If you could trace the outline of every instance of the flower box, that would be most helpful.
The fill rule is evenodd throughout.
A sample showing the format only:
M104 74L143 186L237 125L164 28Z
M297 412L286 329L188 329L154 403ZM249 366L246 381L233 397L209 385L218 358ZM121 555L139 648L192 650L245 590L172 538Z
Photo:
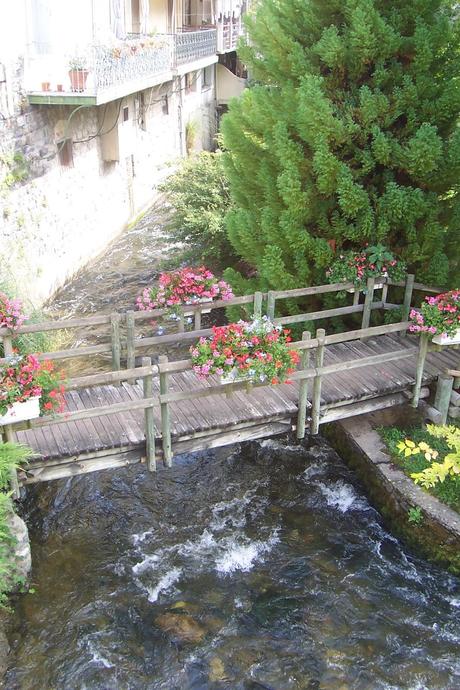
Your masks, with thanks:
M239 372L236 368L234 368L227 373L220 376L220 384L230 384L245 381L254 381L254 376L249 374L243 374Z
M441 345L460 344L460 328L458 328L455 335L450 336L445 333L438 334L433 337L432 342Z
M27 401L13 403L6 413L0 417L0 426L11 424L36 418L40 416L40 396L33 396L26 400Z
M347 289L347 292L350 293L354 293L357 291L361 292L362 291L366 288L362 287L358 287L360 288L351 288ZM374 284L374 290L382 289L384 287L384 283L379 282Z
M230 300L234 296L231 288L225 281L219 280L205 267L193 268L188 267L169 273L162 273L159 278L158 287L144 289L141 295L137 297L136 302L139 310L152 311L156 309L165 309L176 321L184 308L184 315L189 316L195 312L186 310L187 305L195 305L201 303L207 303L217 300ZM209 313L211 309L203 309L201 313Z

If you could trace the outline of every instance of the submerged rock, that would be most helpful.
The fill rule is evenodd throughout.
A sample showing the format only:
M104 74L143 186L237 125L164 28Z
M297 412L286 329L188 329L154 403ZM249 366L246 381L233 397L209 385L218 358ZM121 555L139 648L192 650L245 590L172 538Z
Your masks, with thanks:
M215 656L215 657L211 658L209 665L210 668L208 677L210 682L217 682L225 679L225 667L223 661L219 657Z
M156 617L155 620L156 625L171 636L172 638L182 642L197 643L201 641L206 636L206 629L199 623L190 616L183 614L168 612Z

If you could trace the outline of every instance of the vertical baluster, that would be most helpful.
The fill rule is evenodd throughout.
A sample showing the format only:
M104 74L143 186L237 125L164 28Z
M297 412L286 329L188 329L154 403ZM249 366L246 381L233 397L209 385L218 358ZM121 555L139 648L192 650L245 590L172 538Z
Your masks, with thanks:
M195 312L194 319L194 329L196 330L200 330L201 328L201 316L202 314L201 309L197 309Z
M178 325L178 331L179 333L183 333L185 331L185 327L184 314L183 309L180 310Z
M312 435L317 435L319 428L320 408L322 380L321 374L317 374L314 379L313 383L312 404L312 418L310 430ZM318 346L316 350L315 365L317 369L323 366L324 359L325 339L325 330L320 328L316 332L316 337L318 340Z
M301 379L299 386L299 396L298 411L296 435L298 439L304 438L305 434L305 430L306 414L308 398L308 379ZM303 349L301 355L300 366L301 370L308 369L310 358L310 349ZM309 342L311 335L309 331L304 331L302 335L302 341Z
M156 472L155 446L155 429L154 422L153 405L144 410L145 422L146 452L147 469L151 472ZM144 398L149 398L153 397L153 386L152 373L151 373L143 377L143 392ZM141 361L143 367L150 366L151 362L149 357L143 357Z
M361 329L365 329L369 328L373 300L374 294L374 287L375 281L374 277L370 277L367 281L366 292L363 313Z
M355 306L359 305L360 297L360 290L357 288L355 288L355 291L353 295L353 306Z
M412 298L415 275L411 274L407 274L406 281L404 297L402 308L402 312L401 321L408 321L410 312ZM403 339L407 334L407 332L403 332L400 334Z
M263 296L261 292L256 292L254 295L254 317L256 318L260 318L262 314L262 306Z
M127 369L131 369L135 367L135 326L134 311L131 310L126 313L126 321L127 355Z
M267 315L270 320L273 320L275 317L275 308L276 298L273 290L268 292L267 307Z
M163 448L164 462L167 467L172 467L172 448L171 439L170 416L169 403L160 403L161 413L162 441ZM169 392L169 387L168 372L161 372L161 364L168 364L168 357L164 355L159 356L160 372L160 394L165 395Z
M424 366L428 350L429 336L427 333L421 333L420 337L416 368L416 373L415 382L411 404L415 409L418 405L420 396L420 390L421 390Z
M110 315L111 333L112 359L112 370L117 371L121 369L120 356L121 351L120 342L120 314L114 313Z

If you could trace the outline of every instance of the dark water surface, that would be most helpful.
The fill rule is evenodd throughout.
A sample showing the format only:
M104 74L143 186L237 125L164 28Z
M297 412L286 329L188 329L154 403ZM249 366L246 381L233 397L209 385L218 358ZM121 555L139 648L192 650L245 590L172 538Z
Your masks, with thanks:
M50 483L30 490L24 506L32 537L34 593L20 597L10 625L11 662L6 681L7 690L450 690L460 689L460 581L414 556L387 532L350 472L334 452L319 439L308 449L273 440L175 458L173 468L150 476L139 466ZM73 316L131 308L140 289L150 282L167 250L153 212L125 234L63 290L51 307L56 314ZM96 328L76 334L79 342L97 342L104 334Z
M460 593L457 579L409 554L382 526L378 514L371 508L348 468L321 440L308 449L273 440L176 458L173 469L153 477L136 467L53 483L36 490L29 519L32 529L35 593L20 598L11 635L13 661L8 674L8 688L25 690L52 689L236 689L409 689L451 690L460 687Z

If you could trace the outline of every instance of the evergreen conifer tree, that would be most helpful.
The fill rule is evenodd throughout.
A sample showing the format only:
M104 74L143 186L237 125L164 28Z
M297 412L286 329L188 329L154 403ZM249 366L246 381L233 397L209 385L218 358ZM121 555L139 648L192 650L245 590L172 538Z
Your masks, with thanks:
M442 285L458 279L460 232L460 54L458 5L440 0L260 0L256 14L248 21L249 43L240 51L255 83L230 108L223 120L222 128L233 207L227 218L228 235L238 254L257 270L257 277L248 281L230 268L226 275L241 292L255 287L287 289L325 281L324 273L334 255L327 240L336 240L338 248L361 248L366 243L383 243L404 258L422 281Z

